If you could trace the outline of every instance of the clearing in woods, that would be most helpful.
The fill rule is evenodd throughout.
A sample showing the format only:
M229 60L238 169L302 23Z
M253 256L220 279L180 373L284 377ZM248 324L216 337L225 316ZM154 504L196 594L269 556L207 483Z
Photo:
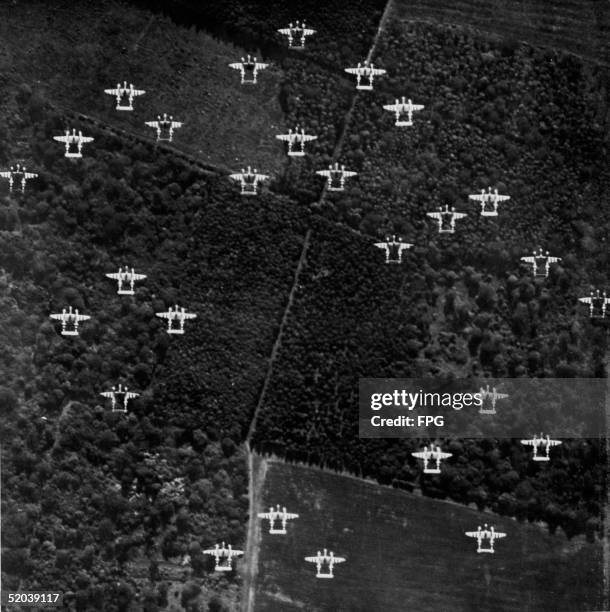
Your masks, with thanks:
M301 516L289 523L287 535L269 535L266 520L259 528L261 538L256 581L256 612L296 611L385 612L416 610L423 612L482 612L497 611L532 612L543 609L559 612L582 612L602 609L602 547L579 538L568 540L563 534L551 535L542 526L519 523L511 519L377 485L356 478L258 457L267 463L260 504L265 508L278 503ZM315 579L315 566L304 561L303 556L312 555L325 547L346 558L346 562L336 566L333 580ZM488 523L507 533L507 538L495 542L496 554L476 554L476 540L465 537L464 532Z

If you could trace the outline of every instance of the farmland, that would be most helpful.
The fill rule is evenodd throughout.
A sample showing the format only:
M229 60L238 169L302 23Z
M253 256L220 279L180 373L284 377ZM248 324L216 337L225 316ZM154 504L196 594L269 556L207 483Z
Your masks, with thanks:
M267 462L262 498L262 507L280 503L300 517L289 523L287 536L272 536L262 524L256 599L256 609L262 612L299 610L348 612L380 610L401 612L405 610L475 612L492 610L527 612L544 609L560 612L579 612L602 609L602 569L601 544L587 544L581 537L570 541L562 536L551 536L543 528L496 517L467 508L390 489L349 477L272 460ZM313 554L324 546L347 558L345 563L335 567L333 581L315 580L315 566L304 562L303 556ZM476 555L476 542L464 537L464 532L486 522L509 535L496 543L494 555Z

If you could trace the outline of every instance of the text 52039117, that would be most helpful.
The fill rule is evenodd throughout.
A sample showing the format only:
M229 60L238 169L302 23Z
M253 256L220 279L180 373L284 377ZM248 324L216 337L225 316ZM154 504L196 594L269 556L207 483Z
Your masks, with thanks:
M31 605L38 607L60 607L63 602L63 593L51 591L21 591L17 592L5 591L0 592L0 602L3 606L12 604Z

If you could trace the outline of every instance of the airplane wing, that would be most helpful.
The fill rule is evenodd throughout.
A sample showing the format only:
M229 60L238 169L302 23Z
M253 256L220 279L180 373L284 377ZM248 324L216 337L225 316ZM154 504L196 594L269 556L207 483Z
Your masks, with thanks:
M411 104L410 108L411 108L412 111L420 111L424 109L425 107L424 105L418 104Z
M487 202L488 198L488 195L484 193L480 194L473 194L468 196L469 198L470 199L481 202Z
M184 313L184 315L183 315L185 319L193 319L197 317L197 315L193 313Z
M437 457L441 457L439 458L444 459L451 457L452 455L452 453L442 452L437 452L439 453L435 453L436 458Z
M496 399L505 399L509 397L509 395L505 393L496 393L495 395Z
M357 172L353 171L344 170L342 173L343 176L347 178L352 177L357 175Z
M385 242L377 242L379 243L374 243L374 246L378 247L376 248L381 248L387 250L389 249L389 245Z
M315 29L305 28L302 30L304 36L312 35L315 33Z
M468 531L464 534L468 537L479 537L479 532L477 531Z
M83 321L88 320L92 317L88 315L78 314L73 314L74 319L78 321Z
M162 318L166 319L170 319L174 314L173 312L164 312L160 313L155 313L156 316Z
M394 113L402 108L402 106L399 102L399 104L384 104L383 107L386 110L391 111Z
M277 30L280 34L288 36L292 36L292 30L289 28L282 28Z
M218 555L221 551L221 549L217 548L213 548L211 549L207 549L203 551L203 554Z
M506 537L507 534L502 532L498 532L494 530L493 535L494 533L494 537L500 539Z
M235 63L230 63L229 66L230 68L242 70L243 69L243 65L242 62L233 62Z
M361 69L362 68L345 68L344 71L350 74L357 75L360 73Z
M256 62L255 65L256 69L264 69L268 67L268 65L269 64L265 63Z
M260 181L268 179L269 177L268 175L260 174L256 173L258 174L255 174L255 177Z
M0 177L10 179L12 174L10 171L3 171L5 172L0 172Z
M580 302L588 304L590 304L597 298L587 297L580 297L582 298L578 298ZM601 297L600 299L602 299Z
M146 125L150 127L157 128L159 127L159 125L158 121L146 121L145 124Z
M228 556L230 560L231 557L236 557L244 554L244 551L242 550L237 550L237 548L231 548L231 550L227 551L227 558Z
M66 315L62 314L50 314L49 317L55 320L63 320L65 316L66 317L67 317L67 313Z
M524 439L520 440L520 442L525 445L532 446L534 446L534 440L531 439L527 440L523 440Z
M427 215L428 216L437 220L442 220L442 214L444 213L438 212L428 212Z
M105 276L114 280L118 280L120 279L122 275L118 273L106 273Z
M327 170L320 170L315 172L317 173L315 174L329 178L331 177L331 171Z
M294 519L299 518L299 515L295 513L285 513L285 518L291 520L289 519Z
M382 75L386 73L386 70L384 69L372 68L370 71L372 75Z
M139 396L139 393L131 392L125 392L125 398L130 399L131 399L135 398Z
M72 136L68 135L64 135L62 136L54 136L53 139L57 141L65 143L67 142L71 142Z
M100 395L108 398L112 398L114 396L114 392L110 391L105 391L107 392L100 392Z
M424 459L428 457L430 453L425 451L419 451L417 452L412 452L411 454L415 457L422 459Z
M24 172L24 177L27 179L37 178L38 174L34 173Z
M86 143L91 142L95 139L92 137L82 136L79 139L82 143Z
M460 219L467 216L467 214L465 213L456 212L452 212L454 218L456 219Z
M561 442L563 441L555 440L550 440L546 443L550 446L557 446L563 443Z
M536 262L536 258L532 256L523 256L525 257L521 257L521 260L528 263L533 264Z
M334 563L342 563L346 561L346 559L342 557L334 556L333 555L333 559Z
M146 93L145 90L139 90L133 89L131 93L135 96L139 96L144 94Z
M238 181L240 181L243 179L244 175L241 173L235 173L229 175L230 179Z
M171 122L171 127L174 128L180 128L183 124L182 122L174 121Z
M276 135L276 139L278 139L285 142L289 142L293 137L294 139L294 135L290 134L279 134L281 135Z
M137 273L133 273L131 276L132 279L137 281L138 280L142 280L146 278L146 275Z
M493 199L494 199L499 202L501 202L506 201L510 199L510 196L506 195L495 195L494 193Z
M305 142L309 142L317 139L317 136L313 135L312 135L305 134L301 135L301 140Z
M122 92L118 89L104 89L104 93L115 96L120 94Z
M308 562L317 563L321 560L321 557L317 556L307 556L303 559Z
M262 512L264 513L258 513L258 515L257 515L259 518L271 520L273 518L271 513L267 512Z

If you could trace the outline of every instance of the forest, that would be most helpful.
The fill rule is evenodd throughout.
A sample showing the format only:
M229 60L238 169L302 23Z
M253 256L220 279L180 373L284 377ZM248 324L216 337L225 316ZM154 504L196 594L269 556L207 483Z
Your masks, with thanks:
M416 480L424 492L525 519L546 521L553 531L559 524L568 535L600 533L600 509L605 497L605 448L600 440L566 441L548 470L539 470L516 440L452 440L446 446L456 457L439 477L423 478L410 452L426 441L358 440L357 423L358 377L476 376L585 378L605 376L606 330L592 325L577 298L608 282L608 221L601 208L610 184L607 160L607 114L603 70L557 52L485 39L448 26L391 23L378 45L376 63L389 71L375 87L358 98L341 157L361 174L343 193L327 199L321 212L329 222L317 221L305 268L265 405L256 426L255 444L262 451L372 477L384 483L411 487ZM383 266L383 255L372 246L374 239L393 233L414 244L401 266ZM468 195L491 186L511 195L495 220L480 217L478 204L469 202ZM380 107L403 95L426 106L409 129L395 127L392 115ZM440 235L425 213L447 203L468 214L454 234ZM546 278L535 278L519 258L540 245L562 258ZM352 235L339 225L352 226Z
M285 198L262 194L253 206L225 176L206 173L150 146L122 141L102 131L90 132L95 138L77 163L62 157L62 146L51 139L64 128L63 120L26 86L17 94L25 112L3 134L6 155L23 134L31 131L30 152L39 177L28 184L25 194L4 192L0 220L0 247L3 291L2 332L7 349L2 358L1 412L3 460L3 566L5 587L59 588L78 610L162 609L166 604L172 575L185 583L180 600L185 609L233 610L237 595L235 574L219 581L212 573L213 562L200 551L223 540L243 549L247 507L247 474L242 442L248 428L305 229L304 216ZM199 315L183 337L171 338L155 314L176 303ZM93 318L82 324L80 337L64 338L48 315L70 305ZM104 276L126 264L147 275L132 297L116 295L116 284ZM119 382L140 393L125 414L111 411L109 401L98 394ZM188 553L191 564L179 565Z

